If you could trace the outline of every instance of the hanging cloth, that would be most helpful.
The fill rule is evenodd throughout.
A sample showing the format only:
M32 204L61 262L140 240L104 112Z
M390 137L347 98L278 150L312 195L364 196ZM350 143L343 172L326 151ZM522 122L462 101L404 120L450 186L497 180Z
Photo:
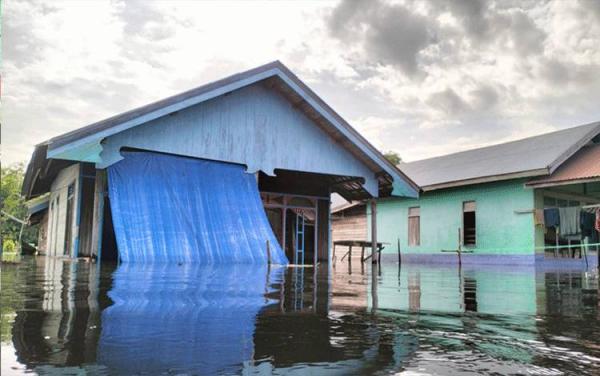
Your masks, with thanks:
M546 208L548 209L544 209L544 218L545 226L548 227L558 227L560 224L560 219L559 212L557 208Z
M596 218L595 213L592 213L585 211L582 210L580 214L580 225L582 236L589 236L591 237L593 232L596 232L594 226L595 228L595 220Z
M581 207L562 207L558 209L559 213L560 221L560 228L559 232L561 236L576 235L580 234L580 217Z

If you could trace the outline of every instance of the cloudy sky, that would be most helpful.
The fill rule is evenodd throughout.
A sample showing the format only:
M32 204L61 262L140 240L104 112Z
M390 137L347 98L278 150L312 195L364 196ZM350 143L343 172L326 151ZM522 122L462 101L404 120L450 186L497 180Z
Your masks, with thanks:
M600 120L600 1L413 1L213 2L79 1L63 2L4 0L2 6L2 163L27 161L35 144L62 133L115 114L275 59L282 61L380 149L397 151L406 162Z

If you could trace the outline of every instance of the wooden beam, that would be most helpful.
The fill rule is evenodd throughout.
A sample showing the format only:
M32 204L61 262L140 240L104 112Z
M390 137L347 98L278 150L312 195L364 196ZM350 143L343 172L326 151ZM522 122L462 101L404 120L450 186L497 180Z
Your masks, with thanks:
M93 214L92 235L91 256L96 256L100 261L102 246L102 233L104 217L104 204L106 180L106 170L96 170L96 176L94 188L94 201Z

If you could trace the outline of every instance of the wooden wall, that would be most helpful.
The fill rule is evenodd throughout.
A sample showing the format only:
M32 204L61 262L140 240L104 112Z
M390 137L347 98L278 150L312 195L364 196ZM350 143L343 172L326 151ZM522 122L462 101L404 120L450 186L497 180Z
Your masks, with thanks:
M40 220L38 228L38 251L43 254L47 254L48 229L48 210L45 210Z
M65 242L67 211L67 204L68 186L74 183L74 193L73 208L74 218L71 231L72 237L71 243L71 248L67 253L74 256L74 251L78 242L79 232L78 224L76 218L76 214L79 210L79 202L80 164L74 164L60 171L51 186L48 227L48 238L47 255L62 256L66 253L64 249ZM58 206L56 203L58 198Z
M92 237L93 221L94 199L95 169L90 170L86 168L82 177L81 184L81 206L79 230L79 243L78 256L92 256Z
M345 240L367 240L367 229L366 206L362 204L347 209L343 211L332 214L332 241Z
M262 171L272 177L275 169L281 169L342 176L361 177L365 179L364 188L374 195L378 195L378 182L372 171L367 166L334 140L280 94L261 85L253 85L130 129L106 138L97 167L104 168L122 159L121 149L125 147L148 150L246 165L248 172Z

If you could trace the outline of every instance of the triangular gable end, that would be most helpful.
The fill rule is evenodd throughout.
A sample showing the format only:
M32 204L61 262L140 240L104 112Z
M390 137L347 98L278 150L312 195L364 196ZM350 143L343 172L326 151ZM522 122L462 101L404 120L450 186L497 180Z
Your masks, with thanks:
M381 180L382 174L388 176L393 183L393 195L415 197L418 193L418 187L391 164L371 145L319 98L281 63L275 62L224 79L91 125L51 140L48 149L48 158L53 158L92 162L101 168L115 162L116 139L122 140L138 132L131 130L143 124L145 126L157 122L167 124L166 118L172 120L185 110L205 102L215 103L238 92L246 93L260 87L264 88L269 85L260 85L275 80L293 94L302 100L303 106L307 107L322 120L319 127L326 132L331 140L335 139L338 148L345 149L353 155L355 161L359 161L365 166L361 170L369 169L374 182L367 183L365 187L376 198L376 179ZM285 168L264 160L256 162L247 163L249 170L259 169L271 174L273 168ZM220 109L222 116L232 116L242 120L241 113L252 107L256 110L256 105L247 104L235 109ZM339 166L348 159L340 158L337 152L336 157L325 164ZM137 147L129 140L120 146ZM201 156L196 153L191 156L210 158L214 153ZM220 153L233 150L228 145L225 149L221 147ZM271 159L273 150L262 157ZM243 142L239 139L229 139L228 142ZM273 106L273 101L267 101L267 106ZM354 163L350 163L352 168L357 169ZM280 116L283 112L275 110ZM258 149L253 153L261 153ZM270 119L271 124L276 120ZM242 163L239 159L234 162ZM159 132L166 136L166 132Z

